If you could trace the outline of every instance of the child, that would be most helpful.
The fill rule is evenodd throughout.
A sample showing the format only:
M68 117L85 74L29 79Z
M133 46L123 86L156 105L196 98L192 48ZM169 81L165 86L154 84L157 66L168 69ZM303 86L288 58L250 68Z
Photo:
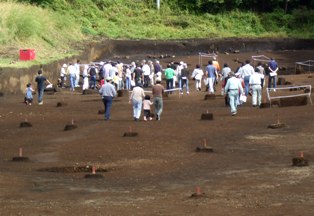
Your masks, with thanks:
M144 121L147 121L147 119L152 120L152 118L150 112L150 107L153 103L150 101L150 97L149 95L145 95L144 101L143 101L144 117Z
M118 72L116 72L114 78L113 76L113 81L117 91L118 89L119 91L119 79Z
M31 104L33 100L33 94L34 90L33 90L31 85L29 82L27 85L25 97L24 103L25 101L26 105L31 105Z

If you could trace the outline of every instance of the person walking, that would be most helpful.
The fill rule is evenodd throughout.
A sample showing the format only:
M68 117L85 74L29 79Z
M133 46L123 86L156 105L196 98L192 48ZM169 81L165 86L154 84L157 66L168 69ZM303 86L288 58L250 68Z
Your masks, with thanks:
M162 97L164 93L164 88L161 84L161 82L160 80L156 80L156 84L154 85L152 89L153 99L154 106L155 110L156 120L160 121L161 114L163 110L163 99Z
M189 71L187 67L187 64L185 63L183 63L183 70L182 68L181 73L180 82L181 94L183 94L183 88L185 85L186 89L186 94L189 95Z
M70 80L70 87L71 91L75 91L75 86L76 74L77 70L73 64L71 63L69 63L68 72Z
M252 106L254 107L259 106L261 105L262 97L262 88L261 81L263 77L263 75L258 71L260 70L256 70L250 77L249 83L250 87L252 90Z
M129 103L132 103L133 107L133 115L134 121L138 121L141 115L141 114L143 99L145 96L144 90L143 89L138 82L135 87L133 89L129 99Z
M228 94L232 117L233 116L237 114L237 108L239 93L243 94L243 89L240 80L236 78L234 72L230 72L229 74L230 78L228 79L226 84L225 87L225 93Z
M75 87L80 87L79 83L80 75L80 60L76 60L78 61L74 64L75 70L76 68L75 75Z
M175 75L175 72L171 66L171 64L168 64L167 69L165 71L166 82L166 86L167 90L169 90L173 89L173 79ZM170 93L172 93L171 91Z
M197 91L201 91L201 81L204 74L204 73L199 64L197 64L196 67L193 72L191 76L191 78L195 80L195 86Z
M210 61L209 59L208 64L206 68L206 73L208 89L208 93L213 94L214 94L214 87L215 81L218 76L216 67L213 66L213 63L211 59Z
M43 103L43 98L45 86L46 82L50 84L52 83L44 76L43 77L42 70L40 70L39 69L38 74L35 79L35 82L37 82L38 98L38 105L42 105Z
M272 58L271 59L268 65L268 69L270 70L268 82L268 88L272 88L271 87L273 83L273 91L276 92L276 87L277 77L278 65L276 61Z
M28 83L26 87L27 87L26 89L24 101L26 105L31 105L33 101L33 93L34 91L32 87L31 83Z
M66 81L66 71L67 65L65 64L63 64L60 71L60 77L61 81L60 86L61 88L65 88L64 82Z
M106 79L106 83L103 85L101 87L99 91L100 95L101 94L104 105L105 111L105 120L109 120L110 118L110 113L112 105L113 98L116 97L117 93L115 88L111 83L112 79L111 77L107 77Z
M145 97L143 103L144 119L144 121L151 120L152 120L151 113L151 105L153 105L153 102L151 102L150 97L150 95L145 95Z
M250 64L250 60L246 60L245 63L245 65L240 68L239 71L240 72L243 79L244 79L245 89L245 95L248 96L249 92L249 84L250 76L254 73L254 69Z

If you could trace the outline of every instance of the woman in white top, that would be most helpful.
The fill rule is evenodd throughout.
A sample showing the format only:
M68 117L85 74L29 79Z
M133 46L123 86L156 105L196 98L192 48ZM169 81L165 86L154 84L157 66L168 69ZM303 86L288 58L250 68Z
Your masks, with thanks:
M195 80L196 88L197 91L201 91L201 81L204 74L204 73L199 64L197 64L196 67L193 72L191 78L193 78Z
M67 65L65 64L64 63L61 69L60 73L61 85L60 83L61 87L62 88L66 88L64 87L64 83L66 80L66 71Z
M83 91L89 88L89 84L88 71L89 66L87 65L85 65L84 68L82 76L83 76L83 84L82 89Z
M136 87L134 87L129 99L129 103L132 103L133 107L133 113L134 121L138 121L140 117L142 108L143 99L145 96L143 88L140 85L139 87L139 83L138 82Z

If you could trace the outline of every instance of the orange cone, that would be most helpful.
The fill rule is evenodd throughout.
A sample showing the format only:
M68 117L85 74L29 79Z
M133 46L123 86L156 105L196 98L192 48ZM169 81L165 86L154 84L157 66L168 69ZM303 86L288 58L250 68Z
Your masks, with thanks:
M94 166L92 166L92 174L96 174L96 167Z
M196 186L195 193L197 195L201 195L201 190L199 186Z
M300 158L303 158L304 156L304 154L302 150L300 153Z
M23 153L22 147L20 147L19 150L19 157L22 157Z

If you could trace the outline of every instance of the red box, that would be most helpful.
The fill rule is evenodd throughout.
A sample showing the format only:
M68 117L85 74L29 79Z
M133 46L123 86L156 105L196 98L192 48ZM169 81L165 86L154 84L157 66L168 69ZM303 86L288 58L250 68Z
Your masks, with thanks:
M23 61L34 60L35 58L35 50L33 49L20 49L20 60Z

